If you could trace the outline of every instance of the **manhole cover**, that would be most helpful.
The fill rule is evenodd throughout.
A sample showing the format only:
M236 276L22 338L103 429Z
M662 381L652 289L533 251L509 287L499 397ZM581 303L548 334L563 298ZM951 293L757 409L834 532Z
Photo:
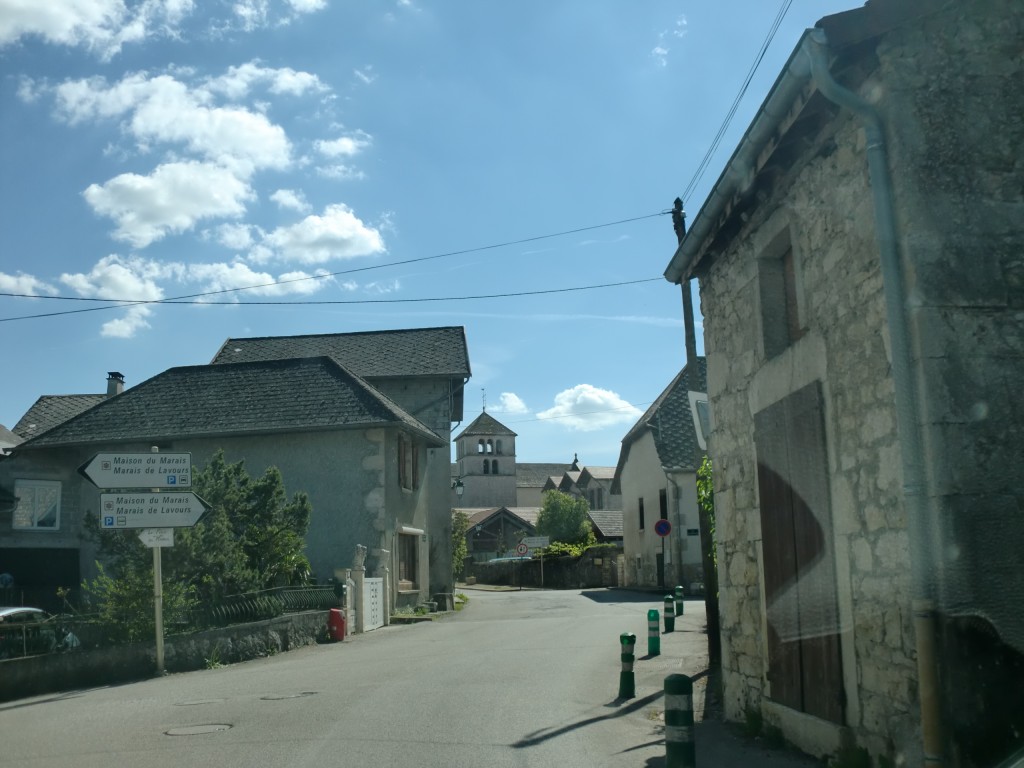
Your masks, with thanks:
M289 694L272 694L261 697L262 700L273 701L298 698L315 695L319 692L313 691L306 691L302 692Z
M203 724L176 728L165 731L166 735L175 736L199 735L229 730L232 726L229 724Z

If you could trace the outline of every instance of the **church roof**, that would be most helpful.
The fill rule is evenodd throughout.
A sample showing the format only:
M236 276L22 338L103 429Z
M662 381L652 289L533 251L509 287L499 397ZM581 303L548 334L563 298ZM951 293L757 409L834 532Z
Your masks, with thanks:
M485 411L484 411L475 419L458 435L453 439L458 440L465 436L516 436L516 433L506 427Z

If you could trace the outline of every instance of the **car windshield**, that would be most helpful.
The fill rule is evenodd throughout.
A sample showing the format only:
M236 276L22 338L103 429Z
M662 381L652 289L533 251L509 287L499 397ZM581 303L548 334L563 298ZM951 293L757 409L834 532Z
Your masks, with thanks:
M988 768L1024 758L1024 462L1024 163L1024 5L1018 0L733 0L729 3L266 0L0 0L0 616L0 701L4 759L21 766L178 765L188 760L231 765L707 765Z

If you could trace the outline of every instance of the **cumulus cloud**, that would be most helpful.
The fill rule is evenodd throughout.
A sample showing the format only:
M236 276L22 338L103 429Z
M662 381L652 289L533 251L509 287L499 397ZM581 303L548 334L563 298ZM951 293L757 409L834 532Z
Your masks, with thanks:
M257 60L242 65L230 67L225 74L207 81L206 86L209 90L236 101L246 97L256 85L266 85L270 93L300 96L308 92L322 92L328 89L315 74L288 68L270 68L261 66Z
M263 241L264 246L271 249L279 258L304 264L314 264L381 253L386 249L379 231L365 224L345 204L335 204L327 207L322 215L310 215L294 225L278 228L268 234Z
M57 289L53 286L44 282L33 276L22 272L12 275L0 272L0 292L36 296L46 294L57 294Z
M270 195L270 199L283 209L293 210L300 213L306 213L310 211L311 207L302 192L288 189L279 189Z
M343 136L333 140L320 140L315 142L314 146L316 150L325 156L330 158L343 157L353 157L371 144L372 137L365 132L359 131L347 136Z
M51 44L86 47L107 60L118 53L124 44L140 41L156 33L171 33L194 8L194 0L145 0L129 5L123 0L46 0L42 2L19 2L15 0L3 0L0 4L0 47L17 42L23 37L38 37Z
M253 226L242 224L221 224L212 233L215 241L227 248L238 251L248 249L254 244L253 231Z
M161 164L151 175L121 174L102 185L92 184L82 194L95 212L113 219L118 224L113 236L138 248L143 248L171 233L179 233L190 229L201 219L219 217L237 217L245 212L245 203L254 196L248 184L226 169L215 165L195 162Z
M111 86L102 78L67 81L55 87L58 113L72 124L92 119L109 119L127 116L124 128L140 149L146 150L155 142L180 145L209 161L218 163L244 177L259 169L285 169L291 162L291 146L283 129L269 120L264 114L236 106L210 106L212 94L202 89L196 89L170 75L150 76L146 73L132 73Z
M651 52L651 56L659 66L663 67L667 66L668 58L671 49L670 44L672 40L681 38L686 35L688 22L685 16L679 15L672 26L661 31L658 36L658 42Z
M286 0L293 10L299 13L309 13L321 10L327 6L327 0Z
M110 255L99 260L89 273L65 273L60 276L60 281L84 297L127 301L158 301L164 297L164 292L156 281L180 274L182 267L177 264L167 264L141 258ZM140 330L149 327L148 318L152 313L151 307L144 305L128 306L122 316L104 324L101 330L103 337L131 338Z
M617 393L587 384L580 384L559 393L554 397L554 406L535 415L542 419L555 419L574 430L581 431L594 431L617 425L632 423L643 414L640 410L621 398Z
M312 273L297 271L288 272L275 277L269 273L256 271L243 263L237 262L232 264L220 263L197 264L189 265L185 270L184 279L203 284L203 292L225 291L230 292L245 289L245 295L268 296L305 295L316 293L331 281L325 270L318 270ZM223 301L225 297L210 297L210 301Z
M529 411L525 403L519 396L514 393L508 392L504 392L500 394L498 410L505 413L512 414L523 414Z

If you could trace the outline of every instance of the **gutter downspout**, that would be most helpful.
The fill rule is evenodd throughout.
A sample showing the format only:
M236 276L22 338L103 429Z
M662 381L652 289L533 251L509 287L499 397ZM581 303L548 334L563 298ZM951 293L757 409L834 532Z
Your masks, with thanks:
M861 97L837 83L830 73L828 43L823 30L815 29L806 48L813 79L819 91L831 101L854 112L863 121L866 137L866 150L890 339L891 357L904 484L903 491L911 558L911 583L916 643L922 741L924 764L930 768L943 765L943 744L939 685L936 660L935 599L937 595L935 545L932 538L919 414L917 370L913 363L907 316L905 283L896 233L895 210L882 120L877 110Z

